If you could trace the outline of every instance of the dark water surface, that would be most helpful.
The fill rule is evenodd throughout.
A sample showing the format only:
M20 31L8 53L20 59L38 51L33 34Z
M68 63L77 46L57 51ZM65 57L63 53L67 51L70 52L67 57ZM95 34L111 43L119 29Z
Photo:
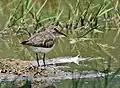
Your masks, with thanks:
M75 44L70 44L70 39L66 38L60 38L57 42L55 47L52 51L47 54L47 58L52 58L69 56L73 56L73 57L78 55L82 57L92 57L94 58L101 57L106 59L102 61L95 61L80 63L80 65L79 66L74 64L67 64L72 68L69 70L74 71L77 67L77 69L79 72L86 71L92 71L96 69L105 70L103 69L107 67L107 64L110 58L112 59L111 66L112 70L115 70L120 67L120 45L120 34L117 38L115 42L114 41L116 34L119 29L116 27L114 23L111 23L114 21L108 22L104 22L103 20L99 20L100 26L106 26L106 24L111 25L109 26L108 27L109 31L105 34L99 34L93 39L97 39L98 38L99 43L103 44L104 50L99 49L96 45L96 43L90 42L85 42L81 41ZM15 34L14 31L7 33L7 31L3 31L6 26L8 19L13 8L13 7L17 6L14 4L16 3L15 0L13 1L8 1L10 0L4 1L1 0L0 3L0 43L0 58L11 58L27 60L35 60L35 55L33 52L29 52L26 48L21 45L19 43L27 38L27 35L22 34L22 37L20 34L20 36ZM64 81L56 83L58 87L56 88L75 88L70 86L72 86L72 80L64 80ZM85 78L83 87L77 87L79 88L92 88L94 87L89 85L93 85L96 80L91 78L86 81L86 79ZM67 9L64 11L64 17L62 18L66 17L66 15L65 13L68 13L67 5L63 2L62 3L63 7L60 7ZM51 14L52 11L50 9L55 9L54 7L56 5L58 5L56 0L56 2L55 2L52 0L50 1L53 2L54 6L49 9ZM120 79L116 79L112 82L115 83L117 84L115 85L119 85L116 81ZM72 4L76 4L74 0L71 0ZM106 29L101 28L100 30L105 30ZM97 4L100 2L98 1L99 2L94 2ZM52 6L52 4L50 4L48 5ZM107 87L109 88L113 88L113 87ZM95 87L93 88L97 88L99 87ZM98 88L102 88L104 87L100 87ZM119 87L115 87L114 88L118 88ZM100 85L99 82L98 85ZM92 80L91 82L89 81ZM82 85L82 80L81 83ZM45 9L47 9L46 7ZM102 31L104 32L106 31ZM70 35L72 35L71 33ZM79 86L81 86L80 84ZM106 52L107 51L109 52ZM42 54L41 55L42 57ZM86 87L85 86L86 84Z

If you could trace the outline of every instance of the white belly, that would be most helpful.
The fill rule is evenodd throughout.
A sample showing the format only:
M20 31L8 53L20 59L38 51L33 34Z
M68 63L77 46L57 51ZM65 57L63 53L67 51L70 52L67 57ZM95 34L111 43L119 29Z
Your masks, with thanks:
M41 52L42 53L47 53L51 51L55 45L54 44L51 48L47 48L39 47L30 46L26 46L28 49L33 51L37 53Z

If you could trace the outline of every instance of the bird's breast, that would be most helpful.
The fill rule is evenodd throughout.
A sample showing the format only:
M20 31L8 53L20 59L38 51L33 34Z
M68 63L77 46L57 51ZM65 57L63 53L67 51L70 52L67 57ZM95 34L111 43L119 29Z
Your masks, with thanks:
M38 53L42 52L40 53L47 53L51 51L55 45L55 43L53 46L49 48L41 47L29 46L27 46L28 49L34 52Z

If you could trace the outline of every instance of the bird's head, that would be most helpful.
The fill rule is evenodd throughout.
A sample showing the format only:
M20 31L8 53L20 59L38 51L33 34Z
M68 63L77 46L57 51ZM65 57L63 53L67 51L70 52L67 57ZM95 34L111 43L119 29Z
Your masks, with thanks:
M67 35L61 32L60 32L58 27L55 26L51 28L50 32L51 32L56 36L62 35L66 37L67 37Z

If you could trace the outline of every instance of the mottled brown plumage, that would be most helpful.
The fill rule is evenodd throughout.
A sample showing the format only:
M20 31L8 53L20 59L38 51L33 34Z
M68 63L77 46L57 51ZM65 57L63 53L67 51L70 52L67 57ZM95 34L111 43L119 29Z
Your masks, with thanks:
M46 53L52 50L55 44L55 43L57 36L61 35L59 34L66 36L66 35L60 32L58 27L54 26L50 26L46 28L45 29L44 27L45 31L39 32L35 34L29 38L28 39L28 40L22 42L21 44L26 45L27 46L35 52L37 53L40 52L44 53L44 57L45 57L45 53ZM37 57L38 67L39 65L38 59ZM43 58L43 60L45 66L45 62Z
M23 43L21 44L26 45L37 47L51 48L54 44L56 39L56 36L50 33L52 32L49 31L45 31L47 32L41 32L36 34L31 37L26 41L21 42Z
M61 34L62 34L62 33L58 31L58 27L52 26L49 27L45 29L46 30L39 33L37 33L29 38L28 40L22 42L21 44L26 45L37 47L40 47L51 48L54 44L58 35Z

